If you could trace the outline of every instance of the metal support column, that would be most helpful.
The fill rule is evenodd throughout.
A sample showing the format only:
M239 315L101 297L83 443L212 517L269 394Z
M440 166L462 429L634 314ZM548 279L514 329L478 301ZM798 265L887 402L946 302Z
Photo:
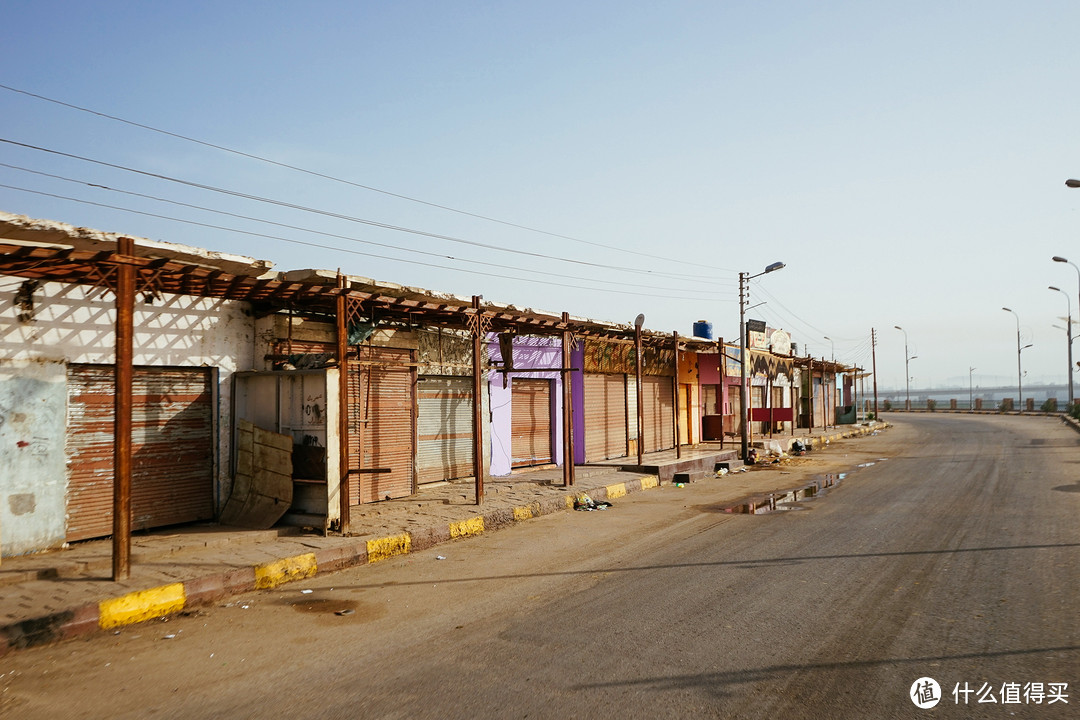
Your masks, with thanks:
M112 569L112 580L119 581L130 577L131 537L132 408L133 404L133 314L135 291L135 267L127 261L134 256L134 240L123 236L117 242L118 259L115 300L116 312L115 342L114 461Z
M642 378L643 372L642 343L642 335L641 331L645 316L639 315L635 325L635 366L637 409L637 456L638 466L643 466L643 453L644 436L643 427L644 423Z
M674 352L674 372L675 372L673 385L674 395L673 401L674 407L674 438L677 458L681 458L680 425L680 412L679 391L680 387L679 378L679 342L677 330L673 332Z
M484 345L485 326L480 308L480 296L472 296L472 307L475 311L471 325L473 340L472 368L473 376L473 450L475 486L475 505L482 505L484 496L484 477L485 467L483 453L482 422L482 356Z
M562 369L561 376L563 388L563 486L568 487L574 485L575 478L573 432L573 416L571 383L573 375L571 371L571 348L573 337L569 327L569 314L565 311L562 315L562 323L566 326L562 334Z
M350 531L350 484L351 476L349 466L349 433L348 362L347 358L348 342L348 291L346 279L339 271L337 278L338 295L336 299L337 342L339 411L338 426L339 440L339 521L341 535L348 535Z

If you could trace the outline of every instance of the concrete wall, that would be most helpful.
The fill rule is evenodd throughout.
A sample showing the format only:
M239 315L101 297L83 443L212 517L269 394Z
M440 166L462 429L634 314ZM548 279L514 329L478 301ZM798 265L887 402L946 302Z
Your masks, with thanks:
M96 288L46 283L35 290L31 308L15 300L23 279L0 275L0 380L4 385L0 409L9 433L15 417L32 418L34 431L50 439L44 463L13 459L7 444L0 455L0 485L0 524L2 554L40 549L43 537L49 546L54 545L65 524L64 507L56 499L66 497L67 477L64 441L66 430L66 365L73 363L113 364L115 343L115 310L113 293ZM230 386L233 371L254 369L254 322L244 302L166 295L149 303L137 297L134 316L134 363L138 365L218 368L219 431L216 498L220 501L229 495ZM20 514L11 514L10 496L25 496L27 487L39 488L34 513L27 513L24 500L16 500ZM21 463L16 474L13 462ZM25 384L26 390L14 389Z
M0 554L10 556L63 545L65 538L66 480L65 445L66 397L66 367L63 363L22 361L0 359Z

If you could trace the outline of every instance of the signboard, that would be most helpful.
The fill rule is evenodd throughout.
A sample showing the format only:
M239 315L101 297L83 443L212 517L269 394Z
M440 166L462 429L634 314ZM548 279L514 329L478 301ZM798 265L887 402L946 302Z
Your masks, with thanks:
M775 354L787 356L792 354L791 339L789 334L785 331L779 330L773 330L769 336L769 342L771 351Z

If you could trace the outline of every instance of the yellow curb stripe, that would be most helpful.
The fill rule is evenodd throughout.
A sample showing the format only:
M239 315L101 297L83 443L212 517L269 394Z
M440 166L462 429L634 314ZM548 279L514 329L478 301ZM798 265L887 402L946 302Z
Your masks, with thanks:
M642 490L650 489L655 488L659 486L659 481L658 477L654 476L642 476L640 480Z
M520 521L530 519L533 517L532 507L513 507L513 516L515 521Z
M607 494L608 500L624 497L627 493L625 482L606 486Z
M99 602L99 627L103 629L115 628L159 617L183 610L186 599L183 583L176 583L128 594L118 598Z
M372 563L395 556L409 553L411 549L411 535L406 533L398 535L385 537L367 541L367 548L368 562Z
M317 565L314 553L307 553L255 566L255 589L262 589L272 588L285 583L314 576L317 571Z
M484 520L482 516L479 516L469 519L453 523L449 525L450 533L452 538L466 537L479 534L484 532Z
M575 507L576 497L578 497L573 495L565 496L565 504L568 509L572 509Z

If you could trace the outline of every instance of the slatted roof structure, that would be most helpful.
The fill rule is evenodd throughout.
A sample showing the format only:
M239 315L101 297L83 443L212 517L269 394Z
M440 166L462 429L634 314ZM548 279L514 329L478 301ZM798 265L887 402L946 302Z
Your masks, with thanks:
M273 273L269 262L182 245L142 239L0 212L0 274L32 281L94 286L109 290L116 296L116 378L113 579L123 579L130 575L130 513L132 373L135 298L152 298L165 293L248 302L259 315L286 310L331 316L337 320L338 360L348 357L346 340L350 326L377 317L379 326L466 328L473 337L474 421L474 467L477 503L483 501L483 468L480 408L482 343L488 331L562 336L564 351L564 372L569 372L569 347L575 337L615 338L665 347L674 340L669 334L637 331L633 325L608 323L560 314L443 294L324 271L308 270ZM573 485L573 467L569 383L564 383L564 483ZM341 476L341 530L348 533L348 474ZM340 404L347 407L346 372L340 372ZM342 411L341 446L345 454L349 430ZM339 465L347 468L347 457Z
M117 250L121 235L0 212L0 274L48 282L110 287L118 266L134 267L137 293L150 296L166 293L250 302L259 314L287 309L333 315L337 297L346 293L362 315L377 314L381 323L420 326L467 327L471 316L482 316L485 330L529 334L559 334L568 330L579 336L634 339L632 324L615 324L559 314L485 301L477 309L468 298L348 276L342 284L337 273L321 270L271 272L268 262L181 245L134 238L135 256L121 256ZM667 344L671 339L667 334L644 331L644 343Z

